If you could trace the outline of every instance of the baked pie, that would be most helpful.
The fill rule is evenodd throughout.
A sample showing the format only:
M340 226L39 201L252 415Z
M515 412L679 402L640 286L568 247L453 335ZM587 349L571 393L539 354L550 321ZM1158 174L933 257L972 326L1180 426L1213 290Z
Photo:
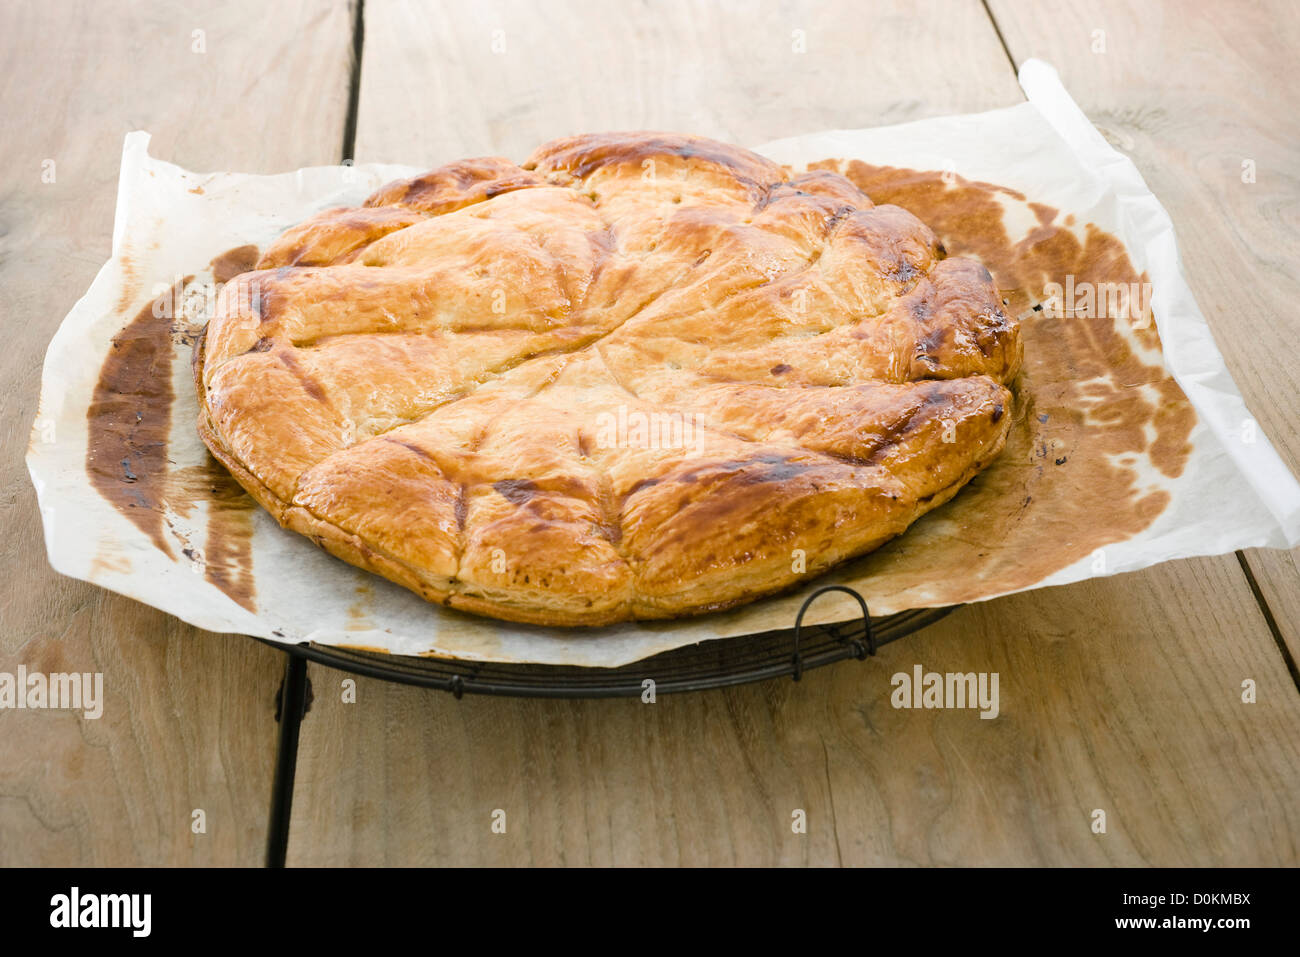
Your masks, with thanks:
M195 355L200 434L212 452L277 520L342 558L452 608L522 622L573 626L678 616L727 608L789 587L884 543L952 496L1003 449L1022 346L989 272L975 261L947 257L930 229L902 208L874 203L838 173L793 172L750 151L675 133L582 135L546 143L521 166L500 158L466 159L381 188L360 207L326 211L283 233L251 271L226 284Z

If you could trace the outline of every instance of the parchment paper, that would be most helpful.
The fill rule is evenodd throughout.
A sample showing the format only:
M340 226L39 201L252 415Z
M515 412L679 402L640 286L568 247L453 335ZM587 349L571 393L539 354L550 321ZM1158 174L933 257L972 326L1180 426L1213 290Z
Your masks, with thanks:
M794 167L834 157L876 165L950 171L964 181L992 181L1115 235L1151 285L1162 356L1150 341L1130 337L1133 355L1164 369L1191 402L1176 467L1157 468L1156 456L1127 455L1125 488L1092 488L1097 482L1076 457L1103 453L1085 446L1067 451L1076 455L1073 472L1052 422L1030 402L1024 450L1011 447L999 475L931 514L885 550L810 582L800 591L748 605L727 614L595 629L540 629L458 614L327 556L305 538L281 529L261 510L251 510L251 574L256 598L242 604L201 573L207 513L217 502L179 500L161 504L166 534L175 539L169 556L89 482L86 469L87 411L111 341L160 291L187 276L210 284L212 258L243 244L265 245L287 227L324 208L357 204L386 181L420 172L427 167L371 166L315 168L272 176L192 173L147 155L149 136L141 131L127 135L123 155L112 256L51 340L27 462L37 489L51 564L60 572L138 599L200 627L281 641L363 646L402 654L433 654L464 659L614 666L703 640L789 627L803 598L815 587L838 580L866 596L874 614L991 598L1000 594L1138 569L1178 557L1218 554L1251 546L1286 548L1300 543L1300 487L1250 416L1182 274L1172 224L1132 163L1110 147L1072 101L1049 65L1030 60L1020 71L1028 103L1001 110L869 130L827 132L758 145L755 150ZM1069 546L1088 541L1088 522L1032 504L1031 483L1087 482L1090 492L1151 504L1150 526L1133 534L1108 531L1104 546L1068 560ZM172 374L174 395L166 467L176 472L207 466L207 451L194 432L195 405L188 343L176 342ZM858 614L852 599L828 596L811 608L806 621L846 620ZM1021 527L1015 548L998 548L996 529L987 523L1014 515ZM1058 384L1030 377L1025 388L1044 403ZM1007 204L1007 229L1014 238L1035 225L1015 220L1014 201ZM1078 410L1077 424L1102 415L1098 408ZM987 504L1017 496L1014 513ZM1119 388L1152 391L1112 375Z

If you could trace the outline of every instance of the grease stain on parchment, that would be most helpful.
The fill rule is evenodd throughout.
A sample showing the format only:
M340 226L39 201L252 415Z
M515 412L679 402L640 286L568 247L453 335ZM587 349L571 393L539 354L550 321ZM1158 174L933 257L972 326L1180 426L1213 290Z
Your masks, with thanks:
M252 567L253 516L256 504L221 464L209 456L202 465L174 468L169 472L166 484L166 503L183 515L189 516L198 502L206 503L206 523L202 551L186 555L201 568L204 578L249 611L256 611L256 590Z
M371 618L374 600L374 591L369 582L361 582L354 590L356 597L349 606L347 611L348 619L346 630L351 631L369 631L376 627Z
M112 340L97 381L87 413L89 429L86 468L94 488L171 558L177 555L164 534L164 512L158 507L163 498L168 467L167 450L175 395L172 384L173 351L171 338L172 324L169 303L181 295L187 279L176 284L171 292L147 304Z
M260 254L257 246L249 244L233 248L223 253L213 259L210 263L214 279L217 283L224 284L242 273L254 270Z
M1169 480L1180 476L1192 452L1189 437L1196 422L1195 410L1162 363L1159 335L1149 316L1078 315L1042 307L1049 282L1084 288L1148 283L1148 276L1136 272L1120 239L1090 223L1078 230L1070 217L1059 223L1059 212L1005 187L967 180L953 174L830 160L812 165L841 171L877 203L903 206L932 228L950 255L979 259L992 273L1011 313L1020 319L1025 365L1013 388L1019 400L1005 451L949 504L928 515L891 544L842 568L836 578L861 583L864 594L890 595L904 605L955 603L1032 585L1108 545L1130 538L1148 528L1170 501ZM1019 239L1012 240L1006 224L1018 217L1030 225Z
M176 362L189 363L189 347L197 331L193 320L181 306L193 277L187 276L142 309L115 337L102 365L87 413L88 427L86 470L94 488L168 557L202 572L204 578L246 609L256 611L252 553L254 503L228 472L208 454L201 465L178 467L171 462L168 451L176 397L172 382ZM213 259L213 274L221 283L238 274L230 270L258 255L255 247L241 246ZM201 544L194 542L175 519L190 519L201 502L204 506L204 531ZM114 570L114 563L102 562L97 567ZM131 275L134 267L126 261L123 268Z

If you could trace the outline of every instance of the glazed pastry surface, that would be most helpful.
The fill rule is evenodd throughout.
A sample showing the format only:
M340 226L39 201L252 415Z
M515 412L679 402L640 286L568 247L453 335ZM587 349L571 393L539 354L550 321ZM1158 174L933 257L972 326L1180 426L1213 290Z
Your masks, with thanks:
M326 211L285 232L251 271L226 284L195 355L200 434L213 453L275 518L338 556L450 607L520 622L571 626L679 616L721 609L777 592L883 543L950 498L1002 450L1012 416L1011 382L1021 363L1020 337L987 270L974 261L947 258L929 228L900 207L875 205L843 176L822 171L798 175L747 150L705 139L662 132L578 136L544 144L521 166L501 158L467 159L379 189L362 207Z

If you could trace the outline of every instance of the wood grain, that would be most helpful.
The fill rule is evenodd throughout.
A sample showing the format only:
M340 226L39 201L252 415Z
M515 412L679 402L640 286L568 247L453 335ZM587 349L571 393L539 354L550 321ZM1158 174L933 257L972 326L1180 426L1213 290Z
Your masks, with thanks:
M935 627L885 649L878 661L810 673L800 685L779 682L658 701L544 702L465 698L357 679L357 703L342 702L340 673L312 666L317 702L304 722L289 856L293 864L844 864L1296 863L1300 814L1288 797L1300 782L1300 758L1293 732L1300 703L1263 616L1233 557L1171 563L1145 572L1021 595L961 610ZM857 127L1008 105L1022 98L992 25L979 4L846 4L668 4L640 6L445 4L432 8L368 0L356 153L361 158L432 164L465 154L521 155L551 135L604 128L666 126L748 143L821 128ZM984 722L968 711L897 711L889 705L890 676L918 664L939 671L998 671L1003 715ZM786 55L793 29L807 29L805 60ZM1260 688L1257 704L1241 703L1241 682L1250 677ZM1092 834L1090 813L1107 811L1108 834ZM492 29L505 29L506 54L491 54ZM807 812L808 834L791 833L791 813ZM496 809L506 811L506 834L491 830Z
M699 133L746 145L811 131L884 125L950 112L972 111L1015 102L1022 96L981 5L976 2L777 2L754 3L671 0L652 4L457 0L436 5L385 0L367 0L357 134L357 158L432 165L463 157L495 153L521 162L537 144L559 136L602 130L659 129Z
M0 538L0 670L103 671L106 702L99 721L64 711L0 711L0 865L258 864L262 861L276 736L272 701L283 668L282 655L246 639L202 633L146 606L52 573L45 562L41 522L23 458L35 410L44 350L58 324L109 254L122 137L133 128L152 131L152 153L195 169L280 170L339 160L347 106L353 20L347 5L327 2L131 5L55 2L5 6L0 16L0 96L9 133L0 144L0 209L0 270L7 347L0 354L0 507L5 533ZM206 811L206 834L191 832L191 812ZM43 162L54 161L54 183L42 182ZM193 51L201 29L204 53Z
M1299 699L1278 659L1257 654L1263 628L1258 607L1221 562L1193 561L964 608L937 625L883 649L878 659L810 672L800 684L784 681L657 700L561 702L466 698L357 678L356 703L343 703L341 672L312 666L315 702L304 723L289 863L308 865L778 865L1104 865L1294 864L1299 859L1300 809L1290 797L1300 785ZM970 711L899 711L890 706L891 677L920 663L926 670L999 672L1001 714L989 721ZM1260 688L1257 704L1242 704L1240 682L1250 676ZM1227 599L1170 602L1190 587ZM1107 834L1091 832L1092 810L1106 810ZM792 812L806 811L807 834L791 833ZM506 834L492 832L493 812L506 813Z
M1016 64L1035 56L1055 64L1069 92L1113 144L1130 156L1175 223L1184 270L1252 414L1294 473L1300 474L1300 316L1293 307L1300 298L1300 275L1294 265L1300 242L1300 112L1300 75L1290 67L1300 46L1300 6L1294 2L1232 4L1107 0L1100 2L993 0L990 6ZM1244 553L1293 658L1300 658L1300 551L1252 550ZM1254 163L1254 182L1243 182L1246 162ZM1092 52L1100 30L1105 52Z

